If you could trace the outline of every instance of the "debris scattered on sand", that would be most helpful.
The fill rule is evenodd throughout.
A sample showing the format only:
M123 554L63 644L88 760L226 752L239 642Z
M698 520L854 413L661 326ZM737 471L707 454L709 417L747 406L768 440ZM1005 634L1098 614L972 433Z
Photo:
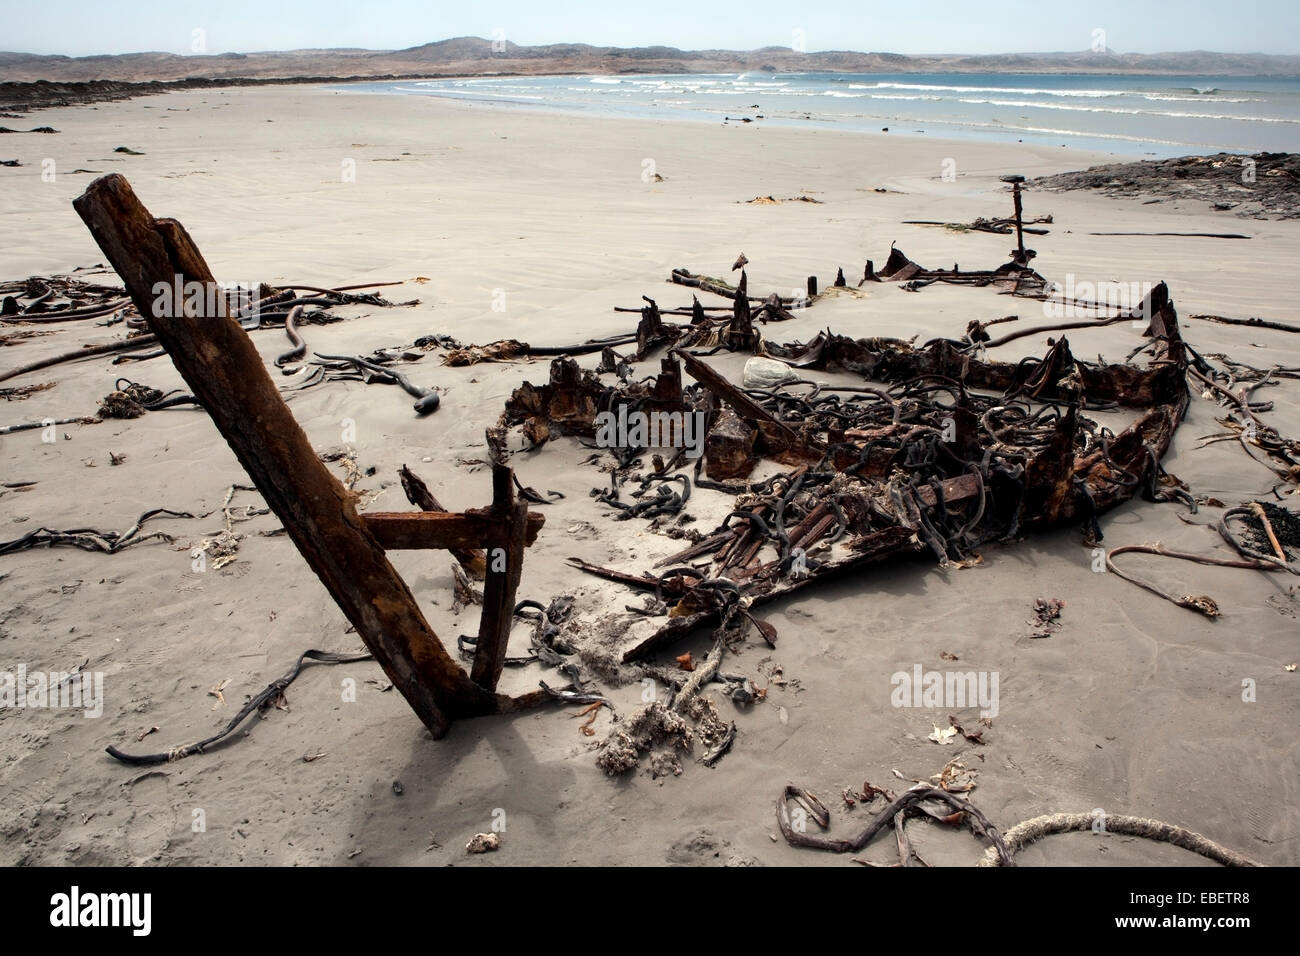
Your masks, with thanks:
M361 471L350 448L336 455L348 475L343 489L304 441L288 449L276 444L292 420L274 383L234 322L201 324L186 316L156 334L191 388L216 412L223 380L248 381L250 398L211 416L380 664L437 737L457 718L515 711L553 701L583 708L572 714L583 737L608 707L612 726L594 750L596 765L612 777L635 769L644 756L652 778L681 776L686 753L713 767L743 738L730 710L751 713L775 688L798 689L769 658L745 668L745 652L786 640L758 606L851 569L927 556L945 573L964 573L982 560L977 550L1061 525L1082 528L1088 541L1101 540L1100 515L1138 496L1195 510L1202 500L1160 464L1190 404L1189 378L1234 414L1246 452L1290 482L1298 448L1257 425L1270 406L1250 393L1286 374L1209 361L1185 344L1168 287L1157 283L1142 301L1074 323L1023 327L994 339L987 329L1014 316L970 321L964 335L932 339L850 338L826 328L807 341L778 341L772 330L828 296L923 290L940 282L1044 300L1059 293L1033 266L1020 204L1020 177L1011 177L1016 217L975 221L964 228L1018 236L1011 260L990 269L927 268L892 246L881 270L868 260L854 286L838 264L828 287L808 275L805 293L751 295L744 253L736 259L737 282L678 267L666 277L685 302L666 309L644 295L635 331L565 347L537 347L512 339L467 346L439 333L364 355L317 355L301 387L336 377L397 384L422 402L437 393L414 385L397 370L440 348L448 366L552 356L546 382L516 388L487 438L494 496L489 508L449 514L405 468L401 483L418 512L357 514L352 506ZM641 567L619 567L618 551L571 559L575 569L639 591L645 607L610 617L621 638L585 654L568 622L574 599L516 602L517 570L537 522L527 507L563 496L529 487L506 464L513 452L536 452L565 437L594 448L600 510L651 535L678 540L677 551L626 548ZM970 829L992 841L997 861L1011 862L1011 845L969 800L976 774L954 759L937 775L898 796L864 782L862 794L839 788L845 807L887 803L859 838L826 841L793 824L790 799L825 830L830 812L808 791L787 787L777 814L791 844L856 852L884 827L894 827L902 866L921 863L904 830L909 813ZM432 634L382 552L429 545L453 552L454 609L484 605L480 634L456 642L473 664L468 675ZM177 257L189 248L165 221L148 218L120 177L91 186L77 207L141 304L144 286L124 223L148 225ZM1292 512L1256 501L1223 513L1224 539L1246 559L1228 566L1291 570L1299 537ZM8 293L3 317L20 321L127 312L118 289L79 308L71 287L23 286ZM1146 340L1121 363L1078 359L1060 332L1140 320ZM284 689L308 659L331 663L365 659L307 651L292 671L252 699L220 735L161 755L113 756L131 763L163 763L214 747L251 713L285 706ZM927 740L982 760L990 725L956 706ZM502 667L555 668L571 682L510 699L494 690ZM625 682L653 678L646 706L622 718L582 669ZM303 359L301 288L272 291L292 347L277 365ZM600 415L625 423L635 414L663 416L667 434L602 442ZM1046 350L1014 362L991 358L991 350L1022 337L1052 333ZM171 395L119 379L122 411L152 407ZM1041 598L1034 605L1036 639L1060 628L1064 600ZM504 657L512 622L534 622L528 656ZM673 644L704 625L714 629L710 652L677 654ZM227 495L225 535L205 544L220 561L238 547ZM748 359L739 385L709 358L723 350ZM579 548L595 525L566 514L567 540ZM466 852L497 850L496 834L475 834ZM687 422L699 423L699 455L686 455ZM1126 412L1128 425L1109 428L1093 412ZM216 345L210 363L196 362L194 344ZM488 559L482 591L471 582L472 567ZM513 580L492 565L508 549ZM656 376L640 375L637 363L659 359ZM775 702L774 722L789 723L791 711ZM318 290L329 306L342 304L338 290ZM594 370L572 357L600 352ZM544 464L534 464L530 478L541 489ZM726 305L705 306L700 295L720 296ZM806 196L752 202L817 201Z
M948 744L958 734L958 728L951 726L942 729L937 725L933 725L933 729L927 739L938 744Z
M466 607L473 605L482 605L484 600L483 592L474 587L460 563L456 562L451 565L451 570L453 578L453 589L454 599L452 607L452 612L458 614Z
M816 204L821 204L823 201L807 195L803 195L781 198L777 198L771 195L765 196L757 196L752 199L743 201L737 201L743 204L779 204L793 202L798 202Z
M145 512L124 532L103 531L87 528L61 531L40 527L16 539L0 543L0 556L38 547L71 546L111 554L150 540L175 541L172 535L159 531L141 535L140 531L143 524L152 518L160 516L175 518L194 518L193 514L158 508Z
M655 700L626 720L623 727L615 727L601 745L596 761L597 766L610 776L622 774L636 767L641 754L661 746L684 751L691 750L695 734L684 718L668 710L661 701Z
M1014 218L981 218L968 223L963 223L927 220L903 220L902 224L941 226L953 232L980 232L1007 235L1015 233L1016 222ZM1049 230L1031 227L1036 224L1051 224L1055 221L1051 214L1030 219L1022 219L1022 223L1030 224L1023 227L1023 233L1035 235L1049 235Z
M1033 609L1034 614L1033 627L1030 637L1038 639L1048 638L1061 627L1061 615L1065 606L1065 601L1057 598L1046 599L1040 598L1035 601Z
M288 672L251 697L221 731L197 743L175 747L167 752L141 755L124 753L114 746L107 747L106 752L117 760L130 765L153 765L172 762L196 754L205 752L228 738L251 715L277 703L283 696L285 689L299 676L307 660L327 664L343 664L371 660L371 654L342 654L311 649L302 653ZM226 678L207 693L217 698L214 709L224 703L224 688L231 682Z
M1085 189L1116 197L1166 201L1184 200L1215 209L1230 210L1238 218L1287 219L1300 217L1300 154L1263 152L1247 156L1225 153L1096 166L1083 171L1063 173L1034 180L1033 185L1047 189L1066 190Z
M147 411L197 403L195 398L179 389L168 392L122 378L118 378L112 391L101 400L97 414L102 418L131 419L140 417Z
M214 709L225 704L224 689L230 682L230 678L225 678L208 691L208 696L216 697L216 702L213 706Z
M470 854L481 854L498 850L501 844L499 835L495 833L475 833L466 846L466 852Z

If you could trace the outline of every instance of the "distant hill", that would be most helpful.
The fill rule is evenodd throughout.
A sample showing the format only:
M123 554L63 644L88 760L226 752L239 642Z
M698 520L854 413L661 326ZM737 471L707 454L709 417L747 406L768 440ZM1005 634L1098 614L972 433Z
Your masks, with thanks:
M109 81L137 82L232 78L369 77L384 75L426 75L684 73L709 72L816 72L1091 73L1300 76L1300 55L1230 54L1200 51L1141 54L1104 51L1005 54L908 56L881 52L827 51L805 54L780 46L748 51L708 50L687 51L663 46L629 48L571 44L525 46L473 37L457 37L394 51L347 49L303 50L212 55L181 55L154 52L80 57L0 52L0 81L27 82L42 80L61 82Z

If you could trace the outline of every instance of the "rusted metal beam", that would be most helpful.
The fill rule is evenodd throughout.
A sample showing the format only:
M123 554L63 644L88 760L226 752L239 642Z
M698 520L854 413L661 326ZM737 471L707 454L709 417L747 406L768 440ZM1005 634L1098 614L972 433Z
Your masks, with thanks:
M405 493L410 503L427 512L443 512L447 511L429 489L422 479L404 465L399 470L399 475ZM451 547L451 552L464 569L473 577L480 579L484 577L486 565L484 553L479 546L464 548Z
M96 178L72 204L126 286L133 301L293 541L388 676L436 739L445 735L453 718L517 710L534 702L534 697L510 699L484 689L458 666L424 618L415 599L356 509L353 497L323 465L285 403L246 332L225 313L224 299L206 262L180 222L154 219L122 176L115 174ZM186 282L196 282L218 306L215 314L205 314L204 304L181 292Z
M510 468L498 462L493 463L493 481L494 499L489 513L504 529L503 540L498 544L488 547L483 606L471 677L478 685L494 690L503 669L525 549L529 542L528 536L529 514L526 501L514 499L513 474Z
M778 420L769 412L711 367L685 350L674 349L673 353L684 362L686 372L734 409L741 418L760 427L766 437L776 437L789 448L800 446L800 438L791 428Z
M384 550L455 549L508 547L511 539L510 528L499 516L489 512L471 510L465 513L429 512L366 512L361 515L367 530ZM528 512L524 520L525 546L532 546L544 523L544 515Z

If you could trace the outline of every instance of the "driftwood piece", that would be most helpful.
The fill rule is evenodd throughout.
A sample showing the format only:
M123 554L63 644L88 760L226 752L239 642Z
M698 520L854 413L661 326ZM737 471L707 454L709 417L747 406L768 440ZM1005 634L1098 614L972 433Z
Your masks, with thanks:
M416 601L355 508L354 499L320 461L283 400L246 332L229 315L197 315L193 304L180 297L172 302L174 319L154 317L154 284L161 283L170 290L189 281L215 286L212 272L181 224L172 220L156 220L143 206L124 177L114 174L97 179L72 203L127 288L138 311L148 317L151 328L296 545L392 681L436 739L445 735L454 718L505 712L533 703L532 697L513 699L487 691L460 669L420 612Z

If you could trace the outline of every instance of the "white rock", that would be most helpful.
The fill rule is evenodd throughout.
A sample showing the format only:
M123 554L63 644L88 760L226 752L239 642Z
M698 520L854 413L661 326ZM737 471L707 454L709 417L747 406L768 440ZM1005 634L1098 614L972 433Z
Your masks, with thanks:
M747 389L771 389L796 380L800 377L788 366L781 362L763 357L753 357L746 362L743 374L743 386Z

